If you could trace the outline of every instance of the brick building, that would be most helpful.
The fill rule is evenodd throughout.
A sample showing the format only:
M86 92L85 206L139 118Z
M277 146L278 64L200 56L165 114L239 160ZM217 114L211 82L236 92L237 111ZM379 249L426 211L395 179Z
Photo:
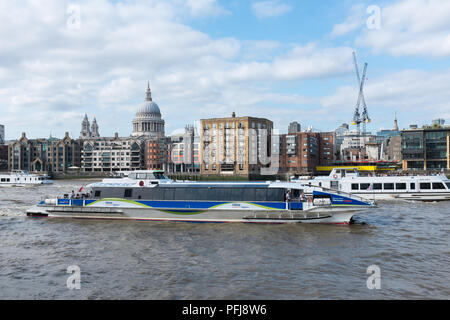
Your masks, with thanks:
M273 126L273 122L265 118L245 117L236 117L233 112L232 117L226 118L201 119L201 158L202 156L201 171L202 174L221 174L240 175L244 176L261 174L261 169L270 166L270 160L271 138Z

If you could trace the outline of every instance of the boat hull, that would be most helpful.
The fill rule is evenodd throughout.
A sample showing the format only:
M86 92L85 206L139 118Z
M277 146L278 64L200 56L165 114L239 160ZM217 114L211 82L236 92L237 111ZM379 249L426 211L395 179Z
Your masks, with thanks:
M411 193L376 193L366 192L362 193L358 192L352 193L352 194L363 198L369 200L403 200L426 201L450 201L450 192L444 193L428 193L424 192L420 193L419 192Z
M348 224L354 214L363 208L346 208L338 207L334 208L330 207L314 208L307 210L225 210L216 209L210 210L186 210L175 212L171 209L167 209L118 207L85 207L63 206L37 206L27 211L27 216L33 217L92 219L129 220L160 221L218 223L232 222L249 223L319 223L342 224Z

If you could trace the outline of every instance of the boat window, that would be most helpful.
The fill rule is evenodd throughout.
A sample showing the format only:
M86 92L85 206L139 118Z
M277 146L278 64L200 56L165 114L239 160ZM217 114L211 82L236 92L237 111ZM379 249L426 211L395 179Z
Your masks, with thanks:
M231 188L218 188L217 191L217 200L229 200L230 198L231 192Z
M393 190L394 188L394 183L384 183L384 190Z
M100 197L101 195L101 191L100 190L96 190L94 194L94 197Z
M410 188L411 190L415 190L416 186L415 188L415 183L410 183Z
M443 183L439 182L437 183L432 183L433 190L434 189L445 189L445 187Z
M450 189L450 182L446 182L447 188Z
M406 190L406 183L396 183L396 189L399 190Z
M131 198L132 196L132 191L134 190L130 189L125 189L124 192L124 197L127 198Z
M355 183L354 182L351 186L351 189L354 190L359 190L359 184Z
M244 199L244 194L242 189L240 188L233 188L231 192L231 200L236 201L243 201Z
M1 178L1 182L5 182L7 180L5 178Z
M361 183L360 186L360 190L368 190L370 186L370 183Z
M154 172L153 175L155 179L167 179L167 175L166 177L165 174L162 172Z
M263 188L257 188L256 191L255 200L258 201L266 201L267 197L267 189Z
M373 189L376 190L382 190L382 183L374 183L373 185Z
M127 176L131 179L136 179L136 173L132 173Z
M420 189L422 189L426 190L431 189L431 183L420 183Z
M147 174L143 173L138 173L137 175L137 179L147 179Z
M188 200L196 200L200 199L201 195L201 194L203 190L196 188L186 188L185 192L184 190L184 195L187 201Z

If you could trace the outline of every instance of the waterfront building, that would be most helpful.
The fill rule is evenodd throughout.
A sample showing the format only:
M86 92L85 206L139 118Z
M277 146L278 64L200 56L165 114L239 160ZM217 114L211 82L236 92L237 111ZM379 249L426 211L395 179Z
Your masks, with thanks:
M151 138L144 140L144 165L147 170L167 170L169 161L168 155L168 151L170 146L170 138L165 137L155 138Z
M8 145L0 145L0 171L4 171L7 170L8 166Z
M402 130L401 136L402 138L402 147L403 169L406 170L436 170L445 169L450 170L450 127L445 127L438 124L434 124L431 126L425 126L422 128L418 128L417 126L413 126L408 129Z
M227 118L214 118L201 120L201 155L202 159L201 170L201 174L221 174L240 175L244 176L261 174L261 169L270 167L271 153L271 138L273 126L273 122L265 118L247 117L236 117L234 111L232 116Z
M304 132L300 132L288 134L282 134L280 138L280 171L284 173L288 172L294 174L307 173L314 174L318 165L327 165L331 163L335 160L335 132L320 132L306 131Z
M60 140L53 140L49 139L47 145L47 171L52 172L65 172L69 169L79 169L81 165L81 154L80 141L70 138L68 132L66 132L64 138Z
M159 107L152 99L150 87L148 82L146 94L146 98L144 102L139 105L136 115L132 122L132 137L161 138L165 136L164 131L165 122L162 118L161 113Z
M339 151L340 159L346 161L360 161L368 159L367 151L365 147L367 143L371 142L376 141L376 136L368 132L364 135L356 130L350 130L352 131L347 131L344 135L340 137L341 141Z
M65 172L71 167L80 167L80 148L79 141L70 138L67 131L63 139L48 138L50 139L28 139L23 132L21 138L12 142L8 147L8 170L20 170L40 172Z
M4 125L0 125L0 145L3 145L5 142L5 129Z
M301 132L301 125L297 122L292 122L289 124L288 131L289 134L294 133Z
M366 142L365 147L365 151L367 158L367 160L372 161L376 161L380 160L381 156L380 157L381 149L381 144L375 141L370 141L372 142Z
M132 137L120 138L117 132L114 137L105 137L83 140L81 155L81 164L82 170L86 172L125 171L136 170L144 168L144 164L145 144L143 139L135 138Z
M383 146L382 158L383 160L394 161L401 161L402 159L402 137L401 135L399 136L393 136L383 143L382 148Z
M336 129L334 130L335 136L335 146L336 150L340 151L340 148L345 136L349 131L349 125L346 123L344 123Z
M188 172L193 173L199 173L201 161L200 156L201 152L200 151L201 146L200 139L197 128L195 126L187 125L183 134L175 135L170 137L171 142L170 151L170 163L168 171L172 173L184 173Z

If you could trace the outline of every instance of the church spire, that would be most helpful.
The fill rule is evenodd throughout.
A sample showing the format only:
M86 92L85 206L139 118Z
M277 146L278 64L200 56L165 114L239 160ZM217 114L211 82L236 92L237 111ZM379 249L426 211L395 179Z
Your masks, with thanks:
M149 86L149 82L148 80L148 85L146 93L146 101L152 101L151 95L150 84Z
M398 131L399 129L398 130L398 125L397 120L396 113L395 111L394 125L394 129L393 127L394 131Z

